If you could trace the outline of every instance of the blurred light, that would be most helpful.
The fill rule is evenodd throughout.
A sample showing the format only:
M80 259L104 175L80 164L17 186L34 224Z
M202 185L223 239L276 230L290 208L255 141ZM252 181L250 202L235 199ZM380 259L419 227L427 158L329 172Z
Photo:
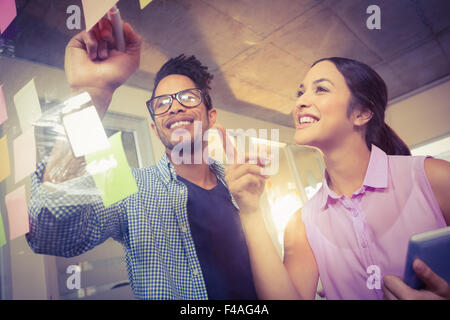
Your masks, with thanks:
M276 141L259 138L254 137L250 137L251 142L255 143L256 144L264 144L270 146L281 148L285 147L286 145L286 143L284 143Z
M431 156L449 161L450 159L450 136L447 136L411 149L411 154L414 156Z
M279 232L283 231L292 215L302 206L302 202L300 198L296 194L292 192L278 197L275 197L273 201L269 199L270 208L273 220L276 227Z

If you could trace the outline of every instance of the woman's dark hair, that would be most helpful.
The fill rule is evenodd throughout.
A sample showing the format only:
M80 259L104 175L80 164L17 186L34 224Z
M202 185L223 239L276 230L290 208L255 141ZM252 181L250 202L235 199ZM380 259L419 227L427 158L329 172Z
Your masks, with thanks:
M200 61L194 56L186 57L183 53L175 58L170 59L160 68L155 77L154 87L151 99L155 96L156 89L160 81L167 76L174 74L184 75L190 78L195 83L196 87L202 90L203 97L203 101L207 109L208 110L212 109L212 105L211 98L209 94L210 84L213 78L212 74L208 73L208 67L202 65Z
M388 100L388 94L386 85L382 78L369 66L361 62L346 58L336 57L331 57L318 60L312 66L322 61L328 61L332 62L344 77L347 85L352 95L346 115L350 115L354 110L358 108L362 110L366 109L372 112L372 117L367 124L365 136L366 144L370 151L372 143L390 155L411 155L409 148L406 144L385 122L385 112Z

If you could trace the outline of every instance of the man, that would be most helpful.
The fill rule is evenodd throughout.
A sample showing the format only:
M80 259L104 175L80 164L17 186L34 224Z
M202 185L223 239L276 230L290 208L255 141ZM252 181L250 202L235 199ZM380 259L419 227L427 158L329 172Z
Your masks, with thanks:
M68 168L79 165L79 161L66 152L63 146L55 146L46 164L40 165L32 178L32 196L30 208L30 232L27 239L32 249L37 253L65 256L77 256L112 237L123 245L125 251L129 278L135 297L141 299L257 299L245 239L240 221L238 208L224 182L224 169L222 165L213 161L210 165L203 161L173 161L172 150L181 141L173 131L183 128L191 138L191 145L199 134L194 131L194 121L201 121L201 133L214 125L218 114L212 107L209 91L212 77L195 57L186 58L182 55L169 61L157 72L152 98L146 103L154 122L151 126L165 146L166 151L157 165L132 171L140 191L106 209L99 198L90 203L84 199L78 203L73 197L55 195L45 189L42 182L53 181L55 169L62 166ZM70 86L76 91L89 91L101 117L105 114L114 92L139 66L141 39L128 24L124 22L124 31L127 47L125 52L115 51L111 26L105 18L90 31L78 34L69 42L66 52L65 69ZM202 141L202 150L191 149L190 159L194 159L197 152L202 152L208 145Z

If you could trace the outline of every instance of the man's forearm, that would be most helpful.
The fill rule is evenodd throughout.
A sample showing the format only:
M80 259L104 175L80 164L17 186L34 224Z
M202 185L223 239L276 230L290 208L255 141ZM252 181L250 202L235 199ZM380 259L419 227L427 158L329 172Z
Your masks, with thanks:
M76 158L73 154L72 150L68 141L66 139L62 140L57 140L50 154L42 180L42 182L60 183L80 176L84 173L85 163L84 157ZM88 92L91 97L93 105L95 106L100 117L103 118L112 100L113 91L106 89L95 88L72 88L74 93Z
M111 102L114 91L113 89L104 88L90 87L82 87L78 88L76 87L72 87L72 91L75 93L88 92L91 97L93 105L95 106L100 117L103 118L107 111Z

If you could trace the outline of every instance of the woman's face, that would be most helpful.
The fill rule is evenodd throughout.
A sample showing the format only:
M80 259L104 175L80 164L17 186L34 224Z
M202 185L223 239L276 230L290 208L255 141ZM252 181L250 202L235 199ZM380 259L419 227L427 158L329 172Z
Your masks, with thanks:
M338 70L332 62L328 61L323 61L318 63L310 69L300 86L296 106L293 113L296 129L294 138L296 144L314 146L324 150L330 146L334 146L348 134L354 130L352 122L347 116L347 108L351 97L351 93L342 74Z

